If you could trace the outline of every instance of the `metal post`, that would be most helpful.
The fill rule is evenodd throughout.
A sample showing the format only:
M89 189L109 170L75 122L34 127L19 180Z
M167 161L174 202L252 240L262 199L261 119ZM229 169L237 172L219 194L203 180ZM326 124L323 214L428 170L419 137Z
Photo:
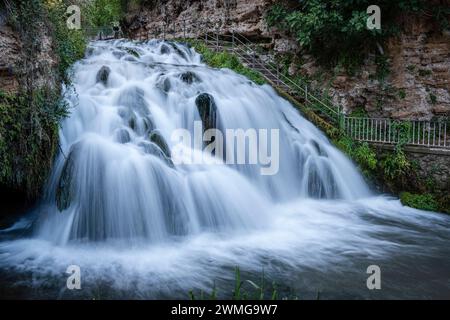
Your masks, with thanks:
M216 32L216 50L219 51L219 32L217 27Z
M232 32L232 48L234 51L235 40L234 29Z
M280 80L279 71L279 66L277 62L276 66L277 76L277 84L279 85Z

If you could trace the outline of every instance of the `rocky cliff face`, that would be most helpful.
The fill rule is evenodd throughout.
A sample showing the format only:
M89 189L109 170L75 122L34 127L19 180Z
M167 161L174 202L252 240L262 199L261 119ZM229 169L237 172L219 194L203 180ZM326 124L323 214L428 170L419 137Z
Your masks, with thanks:
M18 83L16 75L14 74L14 70L19 60L21 49L21 42L17 33L12 30L12 28L6 25L6 21L4 19L0 19L0 87L3 91L12 92L16 91L18 87Z
M429 120L436 116L450 116L450 34L440 32L436 26L426 17L415 17L403 22L405 29L399 36L389 40L386 46L387 65L388 71L387 78L383 80L372 78L378 68L373 59L367 59L360 72L353 77L345 73L338 74L331 82L332 94L334 100L342 105L349 111L359 106L363 108L372 116L390 117L400 119L410 119Z
M26 85L27 80L30 85L32 81L33 89L48 87L54 89L59 86L58 71L58 59L55 53L53 41L49 27L43 21L32 27L37 30L32 49L29 43L25 43L31 39L24 39L24 32L18 29L14 29L8 22L6 9L0 8L0 86L1 90L12 93L17 92L19 87L23 89Z
M131 6L128 14L125 19L125 28L132 33L140 31L146 31L153 35L160 35L164 32L177 36L183 36L183 30L185 30L187 36L196 36L207 31L214 31L219 30L220 33L229 33L233 30L237 31L249 36L253 36L269 35L263 16L270 4L274 3L274 0L255 0L251 1L237 0L215 0L211 1L205 0L158 0L142 6ZM164 22L166 22L167 25L164 31Z
M346 72L324 70L316 64L314 58L304 53L295 40L279 30L269 29L265 23L264 14L276 0L257 0L253 1L233 0L199 1L160 0L144 6L131 8L125 20L124 26L132 35L141 32L147 33L152 37L161 37L164 33L179 37L185 32L188 37L197 36L207 31L218 31L222 34L229 34L234 30L256 40L265 42L265 47L271 49L274 54L293 54L297 57L293 59L289 70L292 75L299 73L314 79L320 73L322 80L314 82L316 86L327 89L335 103L341 104L348 113L357 108L364 108L370 116L390 117L405 119L430 119L437 116L450 116L450 35L439 31L432 18L425 14L419 17L410 17L399 22L405 29L399 36L391 39L384 48L387 60L387 77L382 80L376 77L378 66L370 55L358 73L350 75Z

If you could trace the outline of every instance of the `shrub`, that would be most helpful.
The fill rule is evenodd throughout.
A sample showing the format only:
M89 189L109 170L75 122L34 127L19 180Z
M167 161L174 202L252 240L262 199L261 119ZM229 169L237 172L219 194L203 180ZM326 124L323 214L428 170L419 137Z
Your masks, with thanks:
M402 192L400 195L400 199L403 205L423 210L434 211L438 211L439 209L439 205L433 195L429 194L414 194L407 192Z
M260 85L266 83L265 79L257 72L251 69L246 67L240 63L239 59L234 55L225 51L217 53L208 48L207 46L200 42L191 40L189 43L194 46L197 52L201 54L204 62L210 66L214 68L227 68L232 70L248 78L252 81Z
M274 26L286 30L294 36L303 47L312 53L325 65L335 66L340 62L349 67L360 64L368 50L374 51L379 49L381 43L388 37L397 33L399 29L395 18L405 13L418 12L428 4L425 0L402 0L398 1L382 0L375 3L382 9L382 30L367 30L366 23L368 16L366 12L368 6L374 4L371 0L304 0L295 6L292 0L292 6L276 4L267 12L266 19L269 26ZM443 16L443 11L439 11L436 15Z
M349 137L343 136L335 141L335 145L341 150L351 157L358 165L366 176L371 176L377 168L377 163L378 163L375 151L369 146L367 142L361 142L355 141Z

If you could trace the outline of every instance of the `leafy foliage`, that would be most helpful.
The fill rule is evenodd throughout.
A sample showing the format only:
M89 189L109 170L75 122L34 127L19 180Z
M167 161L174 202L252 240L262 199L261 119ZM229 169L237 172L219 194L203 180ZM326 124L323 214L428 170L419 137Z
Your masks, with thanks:
M275 4L268 12L266 20L270 26L274 26L288 31L297 38L302 47L313 53L322 63L334 66L341 62L347 66L359 64L365 56L367 50L377 49L377 47L385 38L398 32L399 28L394 19L401 14L411 12L417 12L425 6L425 0L406 0L394 1L386 0L378 1L377 5L381 8L382 16L382 30L369 30L366 26L368 15L366 11L369 5L374 3L369 0L307 0L299 2L294 8L280 4Z
M119 21L123 14L125 3L120 0L94 0L89 2L84 6L85 18L85 23L87 26L98 27L108 26L112 24L111 23Z
M376 154L374 150L369 146L367 142L359 142L354 140L346 136L342 136L335 142L336 146L348 155L354 160L355 160L366 176L370 177L376 169L378 163Z
M270 285L267 284L267 280L265 277L264 270L262 271L260 280L256 282L249 280L242 280L241 275L240 268L235 266L235 271L234 288L231 294L231 300L264 300L268 298L272 300L279 300L279 295L276 283L274 282ZM210 295L206 294L202 291L196 296L193 290L189 290L189 298L192 300L217 300L217 289L214 283L214 285ZM288 297L294 299L297 297Z
M414 194L407 192L402 192L400 195L400 199L402 203L404 205L423 210L434 211L438 211L439 209L439 205L433 195L429 194Z
M25 92L13 95L0 93L0 183L25 190L30 197L36 195L43 184L51 164L52 156L57 148L58 122L66 113L66 109L57 92L44 89L33 91L31 98Z
M72 64L83 57L86 47L87 40L83 30L76 30L67 28L66 21L66 10L69 4L68 0L47 3L48 16L53 30L53 39L56 45L56 53L59 58L59 70L61 78L64 82L69 83L69 76L67 72Z
M239 60L236 56L227 52L215 52L210 49L202 43L197 41L189 41L189 43L195 47L196 51L200 53L204 62L210 66L214 68L227 68L232 70L248 78L252 81L260 85L266 83L263 77L257 72L253 70L242 65Z

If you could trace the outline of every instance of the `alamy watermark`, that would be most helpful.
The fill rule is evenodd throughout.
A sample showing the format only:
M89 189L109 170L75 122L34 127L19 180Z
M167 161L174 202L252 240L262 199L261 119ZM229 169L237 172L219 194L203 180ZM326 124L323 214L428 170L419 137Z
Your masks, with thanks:
M220 129L209 129L203 132L202 121L194 121L193 138L189 130L182 128L174 130L171 135L171 140L175 145L172 149L172 161L176 164L241 164L260 165L260 175L274 175L278 173L279 167L279 129L226 129L224 134Z
M367 278L366 285L369 290L373 290L375 289L380 290L381 288L381 270L379 266L377 265L371 265L367 267L366 273L371 275Z
M370 5L367 9L366 13L370 15L367 19L366 25L368 30L375 30L373 29L380 30L381 28L381 10L379 6L375 5Z

